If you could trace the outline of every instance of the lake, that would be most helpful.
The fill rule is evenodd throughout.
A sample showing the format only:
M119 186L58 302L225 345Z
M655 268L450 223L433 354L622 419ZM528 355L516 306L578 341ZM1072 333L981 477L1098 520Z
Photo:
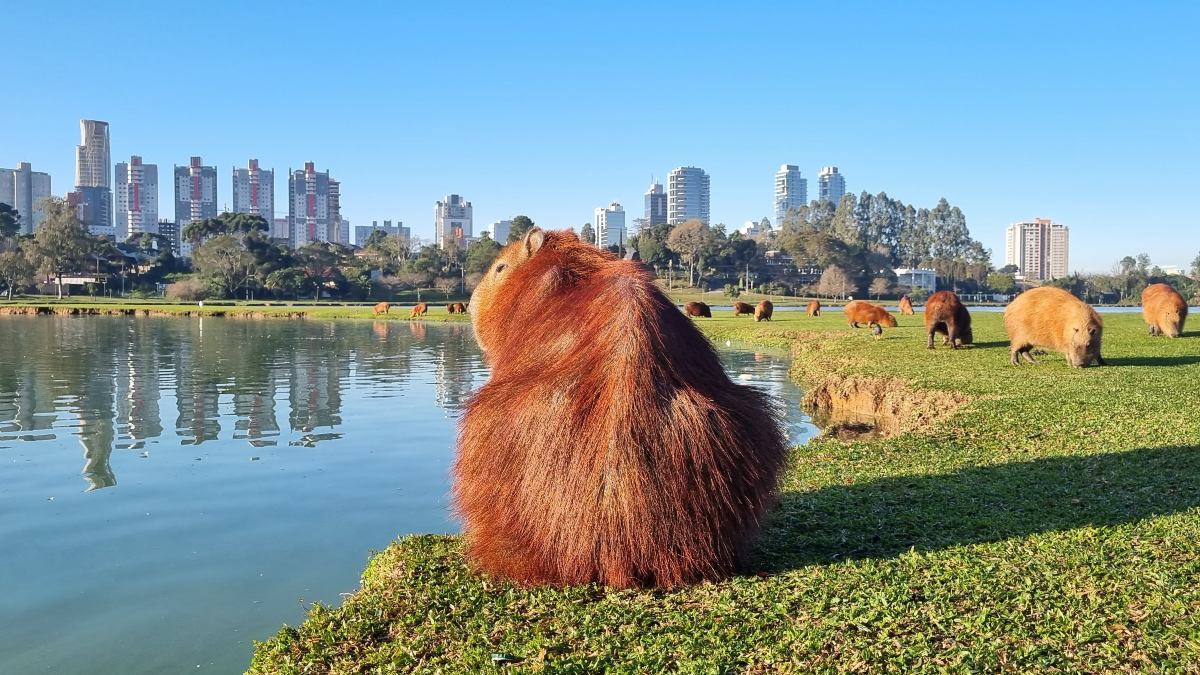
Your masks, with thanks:
M398 322L87 317L6 317L0 320L0 541L0 591L0 673L88 673L241 672L249 662L252 640L269 638L283 623L298 624L311 602L339 603L342 593L354 591L367 556L405 533L454 533L459 526L448 510L449 473L457 421L468 395L488 377L468 325ZM787 377L788 360L782 353L720 345L722 361L735 380L767 389L786 403L792 442L801 443L817 431L798 408L801 392Z

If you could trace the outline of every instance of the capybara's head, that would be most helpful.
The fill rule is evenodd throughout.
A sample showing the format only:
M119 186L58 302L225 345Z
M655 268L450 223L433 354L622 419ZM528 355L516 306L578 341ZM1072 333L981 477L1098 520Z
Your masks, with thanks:
M898 324L896 318L891 314L885 312L883 317L879 323L882 325L893 328L897 327Z
M1164 310L1162 320L1163 324L1162 328L1165 335L1172 338L1176 338L1180 336L1182 323L1182 315L1180 310L1175 307L1171 307Z
M1067 335L1065 354L1069 365L1076 367L1086 367L1099 360L1101 350L1102 326L1099 322L1085 318L1078 321L1069 322L1065 328Z
M486 352L492 343L490 330L494 324L488 312L496 305L496 301L502 294L514 292L510 289L506 291L507 283L517 270L540 251L545 242L545 233L539 228L531 228L521 240L508 244L498 253L491 266L472 293L468 307L474 324L476 336L481 348Z

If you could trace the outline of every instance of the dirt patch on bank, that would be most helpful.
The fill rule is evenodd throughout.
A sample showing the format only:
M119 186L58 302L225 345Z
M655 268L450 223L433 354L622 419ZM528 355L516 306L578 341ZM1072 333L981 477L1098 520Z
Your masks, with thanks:
M838 438L885 437L904 433L924 431L936 423L948 417L970 400L966 395L951 391L916 389L896 378L858 375L829 374L817 383L810 385L804 396L802 405L813 413L814 421Z

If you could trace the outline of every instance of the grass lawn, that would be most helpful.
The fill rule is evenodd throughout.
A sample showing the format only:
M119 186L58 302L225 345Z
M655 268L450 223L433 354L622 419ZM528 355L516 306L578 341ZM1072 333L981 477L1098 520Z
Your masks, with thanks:
M267 318L355 319L392 320L408 320L412 304L394 304L387 315L373 315L373 304L323 302L318 304L301 302L245 303L229 301L222 302L186 303L128 300L124 301L75 299L36 301L28 298L10 303L0 301L0 315L15 313L99 314L168 315L218 317ZM445 302L427 302L428 311L423 320L434 321L468 321L468 316L448 314Z

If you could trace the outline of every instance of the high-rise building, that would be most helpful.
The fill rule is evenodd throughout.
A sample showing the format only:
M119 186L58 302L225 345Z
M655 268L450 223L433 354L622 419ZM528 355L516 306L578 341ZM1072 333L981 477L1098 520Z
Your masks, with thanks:
M702 169L694 167L679 167L670 172L668 178L667 211L667 222L673 226L688 220L697 219L706 224L710 222L710 177Z
M95 235L114 237L113 216L113 205L110 174L111 168L109 127L108 122L80 119L81 142L76 151L76 189L67 200L77 208L80 221Z
M775 205L775 222L777 226L781 225L790 212L808 203L807 179L803 178L798 165L784 164L775 175L774 201Z
M233 168L233 212L260 216L269 223L274 219L274 174L272 169L260 169L258 159L250 159L247 168Z
M176 256L180 255L181 247L181 240L180 231L175 221L161 218L158 222L158 233L167 240L170 244L172 252Z
M41 225L44 215L40 205L41 201L51 196L52 192L50 175L46 173L32 171L31 166L28 162L20 162L17 169L8 169L0 168L0 203L5 203L17 211L20 218L20 234L31 234Z
M667 195L663 188L662 184L652 179L652 183L645 194L645 226L661 225L668 223L668 212Z
M1036 218L1032 221L1015 223L1009 226L1006 233L1005 264L1017 266L1019 278L1032 281L1048 281L1068 275L1069 255L1069 228L1061 223L1053 223L1050 219Z
M623 245L627 239L625 225L625 212L619 203L613 202L607 207L600 207L595 209L595 221L596 245L601 248L607 248L611 246Z
M492 239L502 245L506 244L511 231L512 219L494 221L490 227L490 235Z
M844 195L846 190L845 185L844 176L840 174L837 166L826 166L821 169L818 179L819 181L819 199L829 202L836 206Z
M289 221L292 247L299 248L315 241L342 242L342 220L340 214L340 184L330 178L329 171L317 172L313 162L306 162L303 170L291 171L289 177Z
M174 171L175 205L175 222L181 234L180 253L183 257L191 257L191 244L181 236L188 224L217 216L217 172L214 166L203 166L201 157L192 156L187 166L175 166Z
M115 228L118 241L126 241L131 237L142 232L159 233L158 204L158 181L157 164L143 164L141 156L133 155L128 163L122 162L115 165L115 189L117 219Z
M463 200L460 195L452 194L446 196L445 200L436 202L435 209L435 235L439 248L447 248L451 242L455 243L459 249L465 249L467 245L467 240L473 236L472 222L473 218L473 208L471 202Z
M270 237L278 243L286 245L290 245L291 235L290 221L288 217L279 217L271 219L271 224Z
M354 227L355 240L354 243L358 246L364 246L374 231L381 231L390 236L397 236L404 240L410 240L411 236L411 229L402 225L402 221L398 221L384 220L381 225L379 221L372 221L371 226L358 226Z

